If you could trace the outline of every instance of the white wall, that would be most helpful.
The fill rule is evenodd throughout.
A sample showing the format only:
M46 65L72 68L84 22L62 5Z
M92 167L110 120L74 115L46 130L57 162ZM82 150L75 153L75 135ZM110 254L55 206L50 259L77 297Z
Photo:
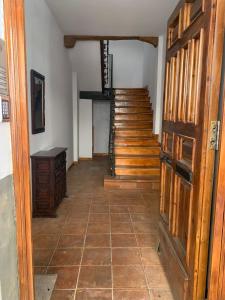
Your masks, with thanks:
M134 88L143 87L143 43L138 41L110 41L109 48L110 54L113 54L113 88Z
M164 86L165 74L165 68L166 48L166 34L159 36L158 55L157 78L156 99L156 101L154 107L154 119L155 117L154 126L154 130L156 134L159 134L159 140L161 140L162 117L163 109Z
M107 154L108 152L109 135L110 117L110 102L108 101L104 101L100 100L102 101L93 101L93 116L94 136L94 153L100 153Z
M157 69L158 53L158 49L153 47L152 45L145 43L143 43L144 58L143 59L143 85L145 88L147 85L153 106L154 112L155 110L156 97L157 79Z
M95 41L87 41L83 42L76 42L74 49L67 50L69 54L71 64L74 72L77 72L78 82L78 86L80 91L101 91L102 87L101 86L101 72L100 49L100 43Z
M82 99L79 102L79 158L92 158L92 148L93 144L92 139L92 100Z
M74 71L72 75L73 85L73 156L74 162L77 162L79 157L79 93L77 79L77 73L75 72Z
M27 54L28 89L29 102L29 112L31 112L30 101L30 70L33 69L39 72L45 76L46 87L45 104L45 115L46 123L45 132L33 135L30 133L30 148L31 154L44 149L58 146L67 147L67 162L69 166L73 160L73 136L72 107L72 72L67 51L64 47L63 42L63 34L59 28L53 16L44 0L25 0L26 32ZM31 114L29 114L30 124L30 131L31 133Z

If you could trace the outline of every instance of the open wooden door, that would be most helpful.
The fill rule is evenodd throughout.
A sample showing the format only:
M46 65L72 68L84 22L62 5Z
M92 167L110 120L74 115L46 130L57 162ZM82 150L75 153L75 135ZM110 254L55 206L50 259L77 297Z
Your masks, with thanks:
M181 0L168 22L168 40L166 62L166 73L163 122L163 136L161 156L161 169L160 246L161 259L165 267L176 300L205 300L208 249L212 188L213 183L214 159L216 147L217 121L222 58L223 34L224 0L191 0L187 1Z

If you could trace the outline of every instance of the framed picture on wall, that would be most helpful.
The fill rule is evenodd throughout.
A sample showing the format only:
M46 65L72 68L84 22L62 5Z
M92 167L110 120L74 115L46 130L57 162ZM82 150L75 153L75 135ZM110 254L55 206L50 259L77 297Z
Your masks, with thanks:
M32 134L35 134L40 133L45 131L45 77L39 73L34 70L31 70L31 111L32 111L31 115L32 121L31 119L32 125Z

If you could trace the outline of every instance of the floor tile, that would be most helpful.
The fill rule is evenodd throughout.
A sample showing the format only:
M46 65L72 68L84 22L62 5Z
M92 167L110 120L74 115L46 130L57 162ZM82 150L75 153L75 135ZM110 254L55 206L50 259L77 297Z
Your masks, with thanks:
M82 262L82 265L110 265L111 263L111 249L109 248L85 248L84 250Z
M88 289L82 290L78 289L76 295L76 300L111 300L112 298L112 290L108 289L100 290L102 289Z
M36 249L55 249L56 246L59 238L59 235L57 234L45 234L41 235L34 235L33 238L33 248Z
M122 233L133 233L133 228L131 223L112 223L111 226L111 231L113 234Z
M113 293L113 299L116 300L149 300L149 294L148 290L114 290Z
M87 234L85 243L85 247L110 247L110 235L108 234Z
M87 226L87 224L85 223L77 223L75 224L65 224L63 228L63 234L84 234L86 230Z
M78 275L79 267L49 267L47 271L47 274L57 274L57 277L54 289L75 289L76 287L77 279Z
M82 266L80 272L80 274L78 284L78 288L112 288L111 269L111 267L99 266L95 267L87 266Z
M137 245L136 238L134 234L112 234L111 239L112 237L112 247L137 247Z
M143 213L145 214L141 213L143 214L139 213L141 214L131 214L132 223L133 222L146 222L146 223L150 222L150 223L152 222L151 217L149 214Z
M154 234L148 233L150 234L138 234L136 235L138 244L141 247L156 247L157 243L157 236Z
M47 267L34 267L34 274L45 274L47 270Z
M110 218L109 214L105 213L101 213L97 214L95 213L91 213L90 215L89 222L96 222L109 223L109 218Z
M91 210L92 213L109 213L109 206L107 205L92 205Z
M150 300L174 300L173 296L170 291L161 289L158 290L154 289L152 290L150 290Z
M75 291L69 290L54 290L53 292L50 300L74 300Z
M155 265L159 265L161 264L159 256L156 250L156 248L141 248L142 260L143 265L148 266Z
M133 222L134 232L137 233L155 233L157 232L157 228L155 224L147 223L139 222L135 222L134 224Z
M118 206L114 205L116 206L110 206L110 212L113 213L128 213L129 211L127 206L122 206L116 205Z
M58 246L58 248L67 248L82 247L84 243L84 235L62 235L60 238Z
M114 222L118 222L116 223L121 222L121 223L124 222L131 222L130 216L129 214L121 213L114 213L112 214L111 212L111 220L112 224Z
M138 248L113 248L112 251L112 264L115 265L140 265L141 263L140 252Z
M87 234L95 233L99 234L100 233L110 233L110 224L108 223L89 223L88 225Z
M34 251L33 258L34 262L34 266L46 266L48 265L53 254L53 250L45 249L37 249Z
M113 287L116 288L146 288L146 284L145 277L142 267L138 266L113 266Z
M151 289L157 288L158 289L164 289L169 290L169 286L167 278L164 270L162 266L148 266L150 267L145 267L145 271L147 278L148 283L148 287Z
M79 265L81 260L82 251L81 248L75 248L73 249L57 249L53 256L53 257L50 264L52 266L64 266Z

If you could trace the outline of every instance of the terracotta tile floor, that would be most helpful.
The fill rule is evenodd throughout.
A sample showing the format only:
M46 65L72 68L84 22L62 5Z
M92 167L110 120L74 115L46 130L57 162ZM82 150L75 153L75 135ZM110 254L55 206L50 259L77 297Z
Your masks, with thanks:
M140 191L125 190L105 191L103 187L103 178L107 168L107 161L103 159L96 159L92 161L83 161L69 171L68 176L68 198L64 199L57 211L58 217L54 219L42 218L33 219L33 240L35 273L42 274L58 274L51 300L87 300L91 299L102 300L112 299L117 300L173 300L168 283L156 252L157 244L157 225L159 198L159 194Z

